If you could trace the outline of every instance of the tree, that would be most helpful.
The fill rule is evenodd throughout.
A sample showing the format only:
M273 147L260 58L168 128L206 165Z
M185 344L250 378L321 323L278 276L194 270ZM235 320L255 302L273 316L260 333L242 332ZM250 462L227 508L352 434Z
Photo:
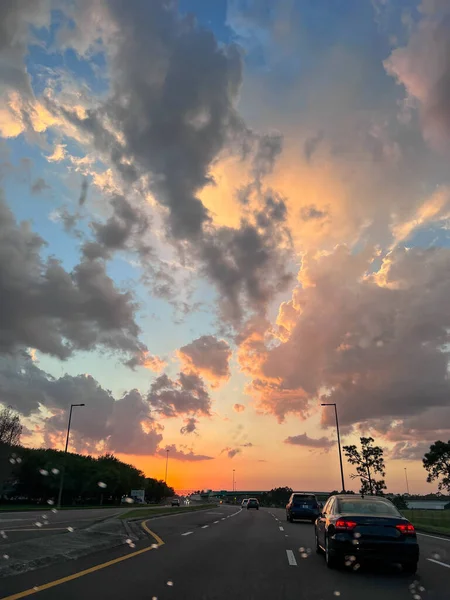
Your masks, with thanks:
M445 490L450 493L450 440L447 442L443 442L439 440L430 446L430 450L424 455L423 462L423 466L428 472L427 481L430 483L438 479L438 491Z
M392 498L392 501L398 510L403 510L408 509L408 505L403 495L397 494L396 496Z
M356 445L344 446L343 449L349 463L356 466L356 473L351 475L352 479L359 478L361 483L360 494L381 495L386 487L384 479L375 479L375 475L380 474L383 478L385 475L385 467L383 455L383 449L379 446L373 446L374 439L371 437L360 437L361 450L357 449Z
M0 442L8 444L12 446L19 444L22 431L22 427L19 416L10 405L0 410Z

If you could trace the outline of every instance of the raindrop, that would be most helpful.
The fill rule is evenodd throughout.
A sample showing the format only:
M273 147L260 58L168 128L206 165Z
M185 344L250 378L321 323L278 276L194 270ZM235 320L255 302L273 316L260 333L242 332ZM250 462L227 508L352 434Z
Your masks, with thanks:
M35 526L40 527L42 527L43 524L40 522L35 522Z
M418 594L414 594L413 596L413 600L421 600L421 596Z
M301 558L308 558L309 555L305 552L304 552L300 554Z
M418 588L420 592L424 592L425 590L426 589L422 586L418 586L420 587Z
M19 465L22 461L23 460L19 457L18 458L17 456L16 461Z
M67 530L70 532L73 532L74 530L74 528L70 526L68 528L67 526Z
M43 514L42 517L44 520L47 520L48 518L49 517L45 514Z
M48 471L44 469L39 469L39 473L44 476L47 476L48 475Z
M151 548L154 549L158 549L158 544L155 544L155 543L151 545Z
M50 499L48 501L47 499L47 504L52 505L54 505L54 501Z
M341 595L340 591L336 590L332 593L336 596L340 596Z
M39 589L39 587L38 586L34 586L33 589L34 591L38 591Z
M354 562L355 560L356 562L356 556L352 555L348 557L350 561Z
M135 548L135 544L133 542L129 544L130 549L131 548Z
M107 484L101 481L99 481L98 484L99 487L102 488L106 488L107 486Z
M357 563L353 566L353 570L356 571L360 568L360 564L358 563Z
M354 545L358 545L359 544L358 540L352 540L352 544Z
M134 502L133 498L127 497L124 500L125 502L130 504L133 503L134 503Z
M300 547L299 550L300 554L301 553L305 552L305 548L304 547Z
M7 535L5 531L3 530L0 531L0 536L5 539L7 538Z
M345 566L347 567L351 566L351 561L347 560L345 562Z
M168 582L167 580L167 585L170 587L174 586L173 585L173 581L169 580Z
M125 540L126 545L127 544L131 544L132 542L133 541L129 538Z
M361 533L357 532L355 532L353 536L355 538L359 538L361 537Z
M53 513L57 513L58 512L57 509L54 508L50 511Z
M3 558L7 560L8 559L10 558L8 554L4 554L3 557Z
M57 475L58 475L60 471L58 470L60 469L54 468L51 469L52 474Z
M152 600L158 600L156 596L154 596L153 595Z
M432 558L436 559L434 560L439 560L440 558L440 554L436 553L433 553L432 556Z
M11 464L15 464L16 463L16 459L12 458L10 458L9 461Z

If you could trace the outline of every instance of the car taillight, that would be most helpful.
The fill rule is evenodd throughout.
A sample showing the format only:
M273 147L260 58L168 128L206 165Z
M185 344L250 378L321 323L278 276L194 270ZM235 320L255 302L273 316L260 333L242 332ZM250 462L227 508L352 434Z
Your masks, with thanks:
M415 529L413 525L409 523L405 524L400 524L396 525L396 527L402 534L411 535L415 534Z
M345 519L338 519L335 524L335 529L338 530L346 531L354 529L357 525L357 523L353 521Z

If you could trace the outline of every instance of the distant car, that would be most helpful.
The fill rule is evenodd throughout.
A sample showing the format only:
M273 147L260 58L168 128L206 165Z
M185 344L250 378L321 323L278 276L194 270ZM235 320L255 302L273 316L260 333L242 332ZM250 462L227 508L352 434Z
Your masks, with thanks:
M247 508L248 500L249 499L243 499L241 503L241 507L243 508Z
M315 524L316 552L325 554L326 564L330 569L346 564L358 563L366 561L378 561L388 563L400 563L404 572L412 574L416 573L419 556L419 547L414 526L405 518L389 500L375 496L365 497L341 494L330 497Z
M180 500L177 498L175 498L171 500L171 506L180 506Z
M259 501L255 498L249 498L247 502L247 510L251 509L252 508L256 508L258 511L259 509Z
M314 523L320 513L319 504L315 495L303 493L293 493L290 498L288 503L286 506L286 517L288 521L292 522L295 520L308 520Z

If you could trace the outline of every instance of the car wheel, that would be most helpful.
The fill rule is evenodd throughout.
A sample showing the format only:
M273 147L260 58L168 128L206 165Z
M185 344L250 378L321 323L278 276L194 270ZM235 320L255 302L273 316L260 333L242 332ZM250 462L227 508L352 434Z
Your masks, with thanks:
M320 547L318 538L317 529L315 529L315 545L316 553L318 554L322 554L322 548Z
M312 520L311 518L311 523L314 524L315 524L316 519L314 517Z
M289 520L290 522L289 515L286 511L286 519L289 523Z
M325 538L325 557L326 563L328 568L333 569L338 567L338 562L337 557L333 556L330 552L329 543L329 539L327 535Z
M410 562L406 563L403 563L402 566L403 572L409 574L415 574L417 570L418 566L418 563L416 562Z
M291 523L293 523L293 517L290 515L288 515L288 521Z

